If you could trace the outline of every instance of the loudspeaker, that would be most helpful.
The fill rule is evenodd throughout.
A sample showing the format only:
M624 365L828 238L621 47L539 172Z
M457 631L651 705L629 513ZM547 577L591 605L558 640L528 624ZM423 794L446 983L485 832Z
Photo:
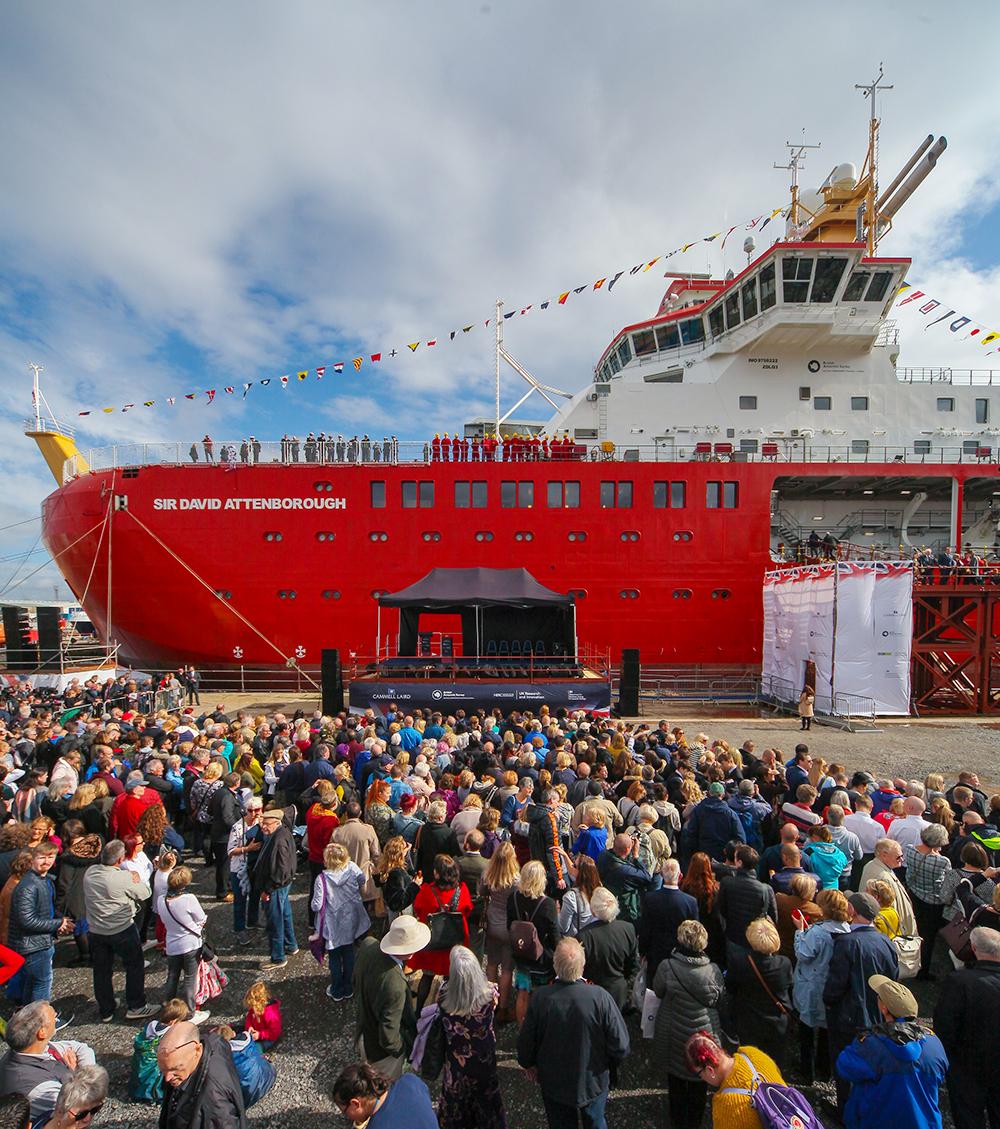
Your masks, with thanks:
M322 699L321 708L325 715L334 716L344 708L344 693L342 669L338 649L321 649L321 681Z
M640 674L639 653L638 649L623 649L619 687L619 711L621 715L634 717L639 715L639 690Z
M59 622L60 612L58 607L37 607L37 616L39 664L41 669L59 668L59 664L61 639Z
M6 664L9 669L16 670L33 669L37 663L37 651L30 641L30 624L27 609L4 605L2 609L2 618L5 636Z

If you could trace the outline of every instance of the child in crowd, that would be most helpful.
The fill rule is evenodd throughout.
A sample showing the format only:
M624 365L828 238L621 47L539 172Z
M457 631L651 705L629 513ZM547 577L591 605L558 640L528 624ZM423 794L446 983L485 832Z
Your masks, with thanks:
M169 875L177 865L177 856L173 852L165 851L160 853L156 861L152 884L152 912L155 918L155 926L157 946L161 952L165 951L166 929L160 915L162 900L167 895Z
M128 1096L133 1101L153 1104L161 1102L164 1094L162 1077L157 1062L157 1049L159 1041L169 1028L176 1023L188 1021L192 1015L184 1000L177 998L166 1000L155 1018L135 1035L128 1088Z
M220 1025L214 1029L216 1034L229 1042L235 1067L238 1075L246 1109L255 1104L269 1092L276 1080L276 1067L265 1057L260 1043L247 1031L238 1036L229 1025Z
M247 992L244 1001L247 1012L243 1027L245 1032L258 1042L261 1050L269 1050L282 1035L282 1021L280 1001L272 998L264 981L256 981Z

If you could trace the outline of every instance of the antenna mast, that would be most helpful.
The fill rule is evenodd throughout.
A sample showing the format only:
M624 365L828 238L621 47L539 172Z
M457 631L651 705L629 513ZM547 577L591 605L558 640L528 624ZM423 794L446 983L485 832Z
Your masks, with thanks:
M792 225L796 226L799 222L799 195L798 176L799 170L806 157L807 150L820 148L821 144L794 143L786 141L785 145L789 152L789 163L782 165L776 163L772 164L775 169L782 169L791 171L791 206L789 218Z
M41 431L41 409L40 374L44 367L30 361L27 366L33 371L33 385L32 396L35 418L35 427L36 431Z
M503 300L498 298L496 304L495 349L495 416L496 438L500 437L500 427L534 392L538 392L550 405L557 412L559 407L549 394L572 400L572 394L540 382L506 351L503 341ZM516 404L501 416L501 361L505 362L529 385L529 389Z
M884 64L880 62L880 69L873 82L866 84L855 84L855 89L862 91L864 97L870 99L869 145L865 163L868 179L868 185L863 205L867 236L866 240L869 257L874 255L877 247L877 226L876 203L878 196L878 134L880 122L877 112L877 92L895 89L893 85L880 83L884 76Z

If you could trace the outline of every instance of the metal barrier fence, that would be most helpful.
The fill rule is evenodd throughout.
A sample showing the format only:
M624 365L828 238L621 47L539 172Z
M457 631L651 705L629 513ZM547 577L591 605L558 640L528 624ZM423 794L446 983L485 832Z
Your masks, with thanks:
M837 692L832 695L816 693L814 704L814 713L818 719L853 728L860 722L875 728L876 714L876 705L874 700L866 696ZM759 702L774 709L797 711L801 687L788 680L774 676L761 674Z

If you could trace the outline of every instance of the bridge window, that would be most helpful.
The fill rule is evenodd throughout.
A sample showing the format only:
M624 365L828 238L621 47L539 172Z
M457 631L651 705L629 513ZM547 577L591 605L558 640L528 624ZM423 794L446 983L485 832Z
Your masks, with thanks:
M815 260L810 257L784 257L782 263L783 299L785 303L803 303L807 300L813 267Z
M821 257L817 262L814 282L810 299L811 303L831 303L833 299L847 264L847 257Z
M739 410L757 410L757 395L741 395L739 398Z
M632 355L630 340L626 335L621 341L617 350L617 354L623 367L631 361Z
M760 288L760 307L762 312L776 305L776 273L775 264L773 261L762 269L759 276Z
M975 420L977 423L984 424L989 422L989 403L988 399L978 397L975 401Z
M723 307L720 305L709 311L708 316L710 333L714 338L718 338L725 331Z
M643 356L651 354L656 351L656 344L655 335L653 330L643 330L633 334L633 345L636 356Z
M738 483L734 481L719 482L710 480L706 485L706 508L720 508L733 509L738 507Z
M686 482L682 481L667 482L662 480L661 482L654 482L653 497L654 508L686 508Z
M616 352L614 352L609 356L608 363L610 367L612 375L619 373L621 369L621 365Z
M955 398L948 397L939 397L936 402L938 412L954 412Z
M876 271L872 277L872 281L865 296L865 302L882 301L886 295L891 281L892 275L892 271Z
M756 315L758 311L757 294L757 279L754 277L744 284L741 291L744 319L748 320Z
M657 327L656 331L657 347L661 351L678 347L680 343L679 329L676 323L669 324Z
M580 502L580 481L548 481L547 486L547 502L548 508L579 508Z
M818 411L828 411L832 410L832 398L828 396L816 396L814 399L814 409Z
M730 330L736 328L741 322L739 292L737 290L727 296L724 303L726 328Z
M370 483L371 508L386 508L386 482L374 480Z
M455 481L455 508L486 508L488 499L487 481Z
M857 269L852 272L844 292L843 298L845 302L853 302L861 300L867 285L871 277L871 271Z
M534 501L534 483L530 481L501 481L501 507L506 508L532 508Z
M866 396L851 396L850 401L851 411L869 411L869 398Z
M682 340L685 345L697 344L705 339L705 332L703 320L700 317L683 320L680 325L680 331Z
M600 487L600 502L601 508L632 508L633 486L632 481L602 481Z

